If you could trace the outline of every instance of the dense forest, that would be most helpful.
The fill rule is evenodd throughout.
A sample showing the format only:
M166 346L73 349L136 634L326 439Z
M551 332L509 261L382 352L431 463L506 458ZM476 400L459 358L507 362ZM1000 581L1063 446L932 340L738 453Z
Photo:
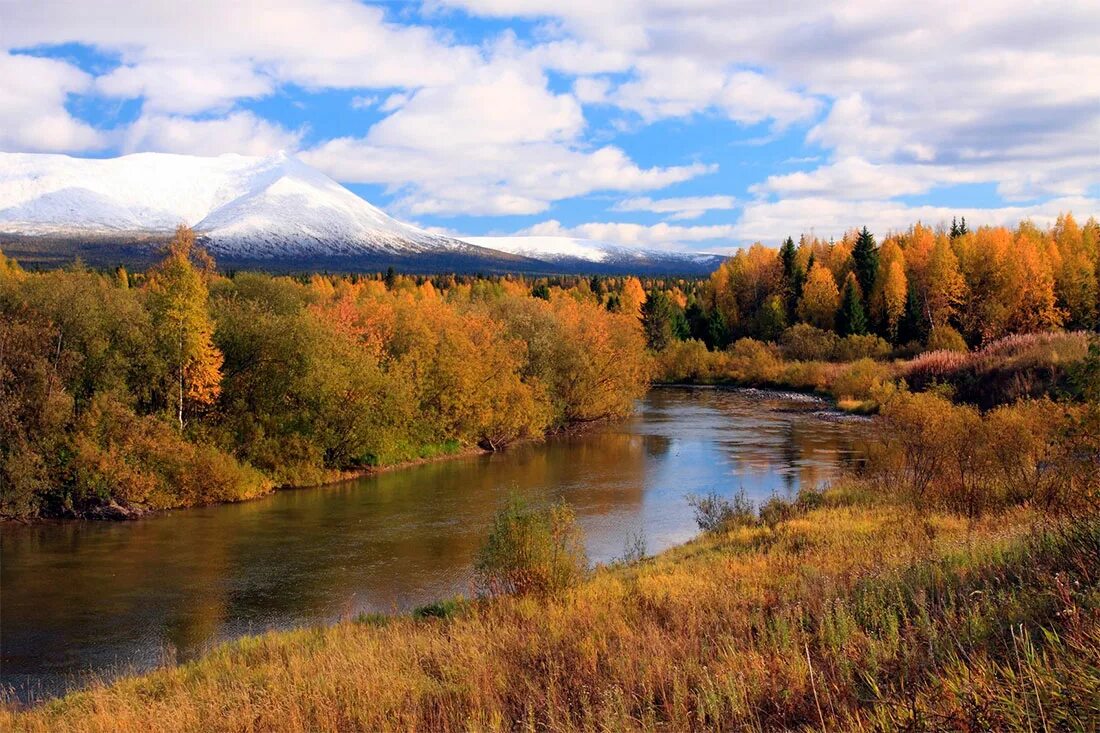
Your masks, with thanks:
M593 297L570 297L557 288L532 298L529 283L504 279L411 278L390 273L378 278L310 276L298 279L247 273L219 276L188 230L180 230L161 263L142 275L96 273L77 267L62 271L24 272L12 260L0 260L0 479L3 516L125 515L145 510L249 498L283 485L304 485L329 480L344 470L399 463L480 446L491 449L571 425L624 416L647 385L649 366L637 319L600 306Z
M571 426L625 416L651 380L772 385L830 393L852 409L873 410L901 382L918 389L949 387L958 399L989 407L1023 397L1058 396L1082 390L1076 369L1088 353L1099 318L1100 227L1094 218L1081 226L1067 213L1046 231L1030 223L970 230L964 220L936 230L919 224L878 244L865 227L829 243L807 235L773 249L757 243L730 257L709 279L576 277L360 275L277 277L254 273L219 273L188 230L181 229L158 264L145 273L91 271L78 265L65 270L26 272L10 259L0 259L0 514L7 517L129 515L153 509L244 499L284 486L316 484L353 471L481 448L491 450Z

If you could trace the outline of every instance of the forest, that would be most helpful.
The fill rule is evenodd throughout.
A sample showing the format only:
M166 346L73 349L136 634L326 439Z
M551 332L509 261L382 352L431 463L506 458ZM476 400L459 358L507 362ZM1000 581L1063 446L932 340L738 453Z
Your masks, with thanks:
M637 320L561 291L532 298L528 283L506 279L412 278L391 273L376 278L312 276L293 278L247 273L220 275L187 230L180 231L157 266L142 274L92 272L78 266L66 270L23 272L13 260L0 260L0 476L3 516L126 516L149 510L251 498L277 487L317 484L351 471L429 458L479 446L489 450L572 426L625 416L648 385L649 363Z
M12 259L0 259L0 512L4 517L133 516L152 510L250 498L279 487L318 484L354 472L477 449L494 450L571 427L624 417L651 381L724 383L784 387L830 394L848 409L874 412L897 387L948 390L955 399L988 408L1026 398L1074 396L1084 389L1080 372L1099 320L1100 225L1064 214L1045 231L1026 221L1014 227L969 228L964 220L936 229L917 224L878 243L866 227L829 242L808 235L773 248L758 243L736 252L707 279L582 277L355 275L272 276L249 272L220 272L187 228L179 230L160 263L143 273L92 271L78 264L65 270L26 272Z

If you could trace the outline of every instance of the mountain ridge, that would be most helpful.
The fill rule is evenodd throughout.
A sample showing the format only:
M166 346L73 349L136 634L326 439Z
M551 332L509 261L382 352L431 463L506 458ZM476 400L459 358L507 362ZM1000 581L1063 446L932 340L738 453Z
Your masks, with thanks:
M717 266L718 257L662 253L585 240L584 246L549 246L548 238L448 237L399 221L319 171L284 153L262 158L230 154L208 157L161 153L139 153L113 158L80 158L55 154L0 153L0 232L10 253L48 263L78 256L89 262L147 257L151 244L170 235L179 224L191 226L204 244L222 263L266 269L328 269L367 270L389 265L407 269L480 271L567 272L664 272L668 274L704 274Z

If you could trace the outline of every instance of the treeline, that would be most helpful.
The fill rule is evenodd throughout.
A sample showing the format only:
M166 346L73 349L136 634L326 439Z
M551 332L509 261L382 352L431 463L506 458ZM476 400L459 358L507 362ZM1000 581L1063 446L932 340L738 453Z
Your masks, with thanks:
M249 498L281 485L306 485L330 479L342 471L424 458L477 445L491 450L565 426L624 416L647 385L649 366L637 318L609 310L590 289L549 287L532 298L532 283L522 279L414 278L391 273L377 277L274 277L251 273L220 276L188 230L180 230L159 265L142 274L90 272L83 268L29 274L0 255L0 512L4 517L126 515L146 510Z
M971 231L964 220L938 230L917 223L902 233L888 235L880 245L866 228L850 231L839 242L803 235L797 244L790 237L777 249L754 243L722 264L706 283L654 283L644 308L648 346L660 351L675 340L697 339L712 349L724 349L740 337L780 343L787 329L802 323L843 337L873 335L905 354L926 350L966 350L1011 334L1058 330L1096 330L1100 324L1100 227L1094 217L1081 227L1071 214L1064 214L1046 231L1025 220L1014 228L984 227Z

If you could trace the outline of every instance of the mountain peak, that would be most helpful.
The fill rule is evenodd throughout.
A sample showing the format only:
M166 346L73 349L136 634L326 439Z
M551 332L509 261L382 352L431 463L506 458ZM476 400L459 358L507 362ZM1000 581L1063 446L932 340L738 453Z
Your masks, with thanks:
M715 257L646 251L607 243L561 237L476 237L464 241L431 233L395 219L286 150L262 158L231 154L210 157L141 152L115 158L79 158L62 155L0 153L0 234L41 241L84 243L93 240L119 245L128 241L146 243L168 237L180 223L190 226L219 260L301 268L370 269L386 263L424 270L538 271L704 273L718 263ZM96 254L84 248L79 254L90 262Z

